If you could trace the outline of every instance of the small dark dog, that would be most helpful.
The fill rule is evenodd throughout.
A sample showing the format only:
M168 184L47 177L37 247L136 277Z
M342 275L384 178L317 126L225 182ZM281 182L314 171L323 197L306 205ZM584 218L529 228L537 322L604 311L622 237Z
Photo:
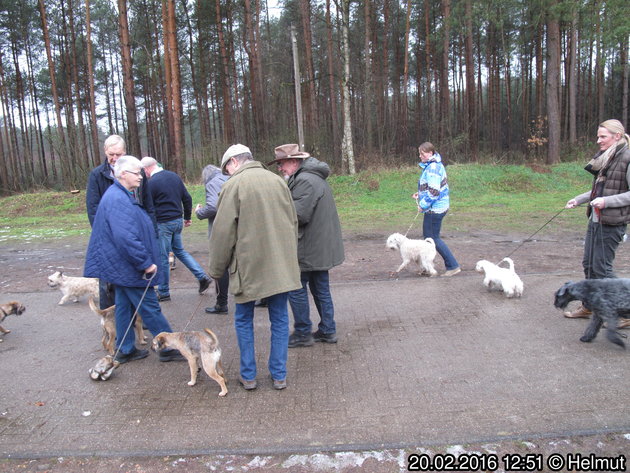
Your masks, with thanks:
M591 342L596 336L602 326L603 322L606 322L606 337L613 343L625 349L625 344L617 332L619 315L626 315L630 313L630 279L618 278L609 279L589 279L576 282L567 282L556 292L554 304L556 308L563 309L573 300L580 300L586 308L593 312L592 318L580 341L585 342Z
M191 379L188 383L189 386L194 386L197 380L197 376L201 365L206 373L220 385L221 389L219 396L225 396L228 392L221 363L221 351L217 337L211 330L206 328L203 333L199 331L183 332L162 332L153 339L152 348L155 351L171 348L179 350L182 355L187 359L190 370Z
M20 316L26 309L24 305L16 301L12 301L4 304L0 304L0 324L7 316L12 315ZM11 332L11 331L4 328L0 325L0 333L7 334ZM0 342L4 341L0 337Z

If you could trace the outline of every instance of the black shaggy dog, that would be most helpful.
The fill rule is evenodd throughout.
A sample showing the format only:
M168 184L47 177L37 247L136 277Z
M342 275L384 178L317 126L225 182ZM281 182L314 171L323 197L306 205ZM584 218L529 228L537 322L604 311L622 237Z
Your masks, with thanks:
M606 322L606 335L609 341L625 349L625 344L617 332L618 316L630 314L630 279L624 278L612 278L608 279L590 279L577 282L567 282L556 292L554 304L556 308L564 309L572 300L580 300L586 308L593 312L592 319L580 341L585 342L591 342L596 336L604 322Z

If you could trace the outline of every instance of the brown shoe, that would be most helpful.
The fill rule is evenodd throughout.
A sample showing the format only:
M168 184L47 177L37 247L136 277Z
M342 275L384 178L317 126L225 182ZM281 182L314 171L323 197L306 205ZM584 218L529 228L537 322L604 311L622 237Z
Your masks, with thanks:
M630 319L623 318L619 318L618 320L618 324L617 328L621 329L622 328L630 328Z
M586 308L582 305L580 305L580 307L572 312L568 311L564 312L564 316L568 318L589 318L592 313L591 311Z

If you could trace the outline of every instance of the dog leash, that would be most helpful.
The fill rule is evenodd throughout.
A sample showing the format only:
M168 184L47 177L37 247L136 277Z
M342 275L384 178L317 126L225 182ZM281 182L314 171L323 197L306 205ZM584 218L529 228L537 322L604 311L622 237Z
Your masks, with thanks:
M148 290L151 286L151 283L157 272L156 270L151 276L147 282L147 286L144 291L142 296L137 306L128 326L124 334L114 355L113 359L115 360L120 350L120 346L123 342L137 318L138 312L141 305L145 297Z
M193 311L188 321L182 330L183 331L187 330L186 329L192 321L197 311L201 305L202 301L203 303L203 299L201 296L197 305Z
M417 196L415 200L418 208L418 210L404 236L407 237L407 235L413 226L418 217L422 212L420 209L419 204L419 200Z
M564 206L562 209L553 216L545 223L535 232L525 239L511 252L503 259L508 258L511 256L526 243L529 241L546 226L557 217L565 210Z

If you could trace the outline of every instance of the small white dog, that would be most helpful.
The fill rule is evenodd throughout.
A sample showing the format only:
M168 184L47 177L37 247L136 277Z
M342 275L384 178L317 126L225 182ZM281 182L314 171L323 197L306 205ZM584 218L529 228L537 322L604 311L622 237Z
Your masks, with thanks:
M521 297L523 292L524 286L522 281L515 271L513 260L509 258L504 258L499 264L503 262L507 262L509 267L507 268L500 267L486 260L481 260L476 263L476 272L485 273L483 284L490 290L497 289L502 290L508 298L517 297Z
M394 233L388 237L386 244L387 248L394 250L399 250L402 258L402 263L392 275L396 275L412 261L419 265L422 270L420 274L424 272L429 273L431 277L436 276L437 272L433 266L433 262L437 253L433 238L427 238L423 240L417 239L410 239L399 233Z
M94 278L74 277L64 275L61 271L57 271L48 277L48 285L53 288L59 288L63 295L58 304L62 305L72 298L74 302L78 302L80 296L93 296L95 300L99 300L99 286L98 279Z

